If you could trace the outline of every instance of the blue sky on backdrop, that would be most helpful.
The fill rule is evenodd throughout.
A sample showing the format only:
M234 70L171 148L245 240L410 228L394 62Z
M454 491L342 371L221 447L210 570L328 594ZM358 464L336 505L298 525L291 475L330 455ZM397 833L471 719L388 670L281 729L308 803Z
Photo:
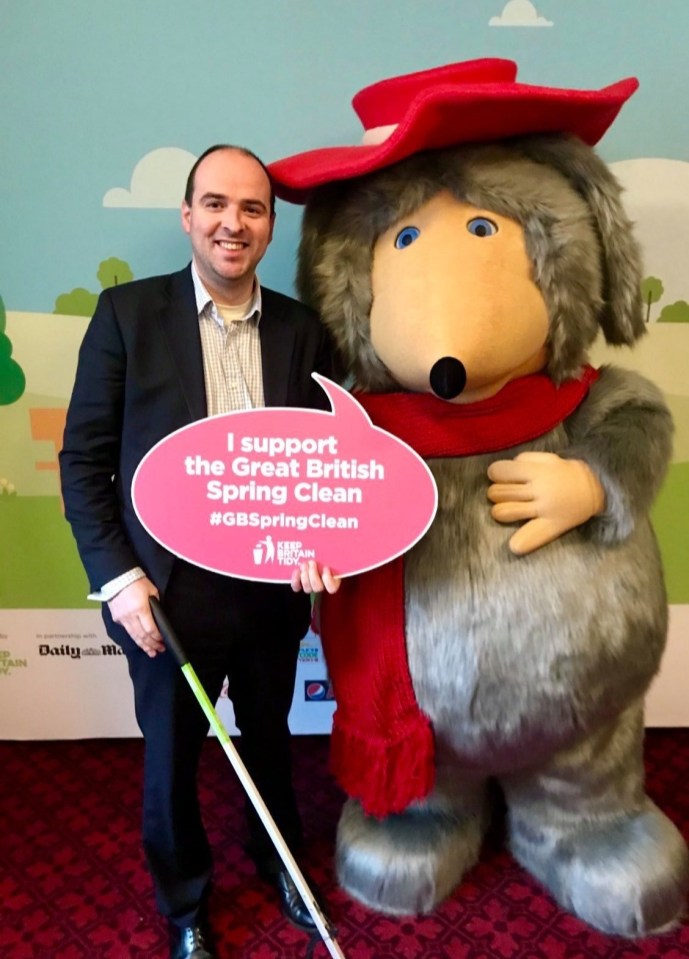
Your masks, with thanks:
M268 161L317 146L359 141L362 131L350 103L358 89L382 78L474 57L495 56L517 60L521 81L552 86L596 88L634 74L642 84L599 147L606 161L650 156L689 160L689 1L679 0L373 0L2 0L0 7L0 109L4 132L0 163L2 194L0 292L9 310L51 312L58 295L79 286L98 291L98 263L113 256L127 261L136 277L177 269L188 261L188 246L176 210L103 206L104 194L116 188L128 189L138 161L156 149L173 148L196 155L213 142L229 140L249 145ZM279 204L276 237L260 273L264 283L291 292L300 209ZM514 25L519 12L530 23Z

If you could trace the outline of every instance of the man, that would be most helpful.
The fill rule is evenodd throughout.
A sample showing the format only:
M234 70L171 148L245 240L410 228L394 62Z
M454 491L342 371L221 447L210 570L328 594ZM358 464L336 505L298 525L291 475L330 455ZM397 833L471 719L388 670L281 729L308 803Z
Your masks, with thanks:
M169 433L207 415L263 405L329 408L326 396L310 375L313 371L331 375L330 345L315 315L295 301L260 286L255 272L274 234L274 197L268 174L258 157L243 148L224 145L209 148L192 167L182 208L182 225L191 240L192 264L180 272L130 283L103 291L82 344L60 460L65 510L93 591L89 598L102 600L107 633L124 648L134 689L136 716L145 740L143 843L160 911L171 921L172 959L211 959L204 917L211 876L211 855L198 804L195 770L208 725L172 655L167 654L150 610L149 597L158 595L211 700L217 697L227 674L245 764L291 849L299 848L301 825L292 788L287 718L292 699L299 644L309 625L310 603L297 571L294 587L241 581L203 570L174 557L148 535L132 510L131 483L136 466L152 446ZM285 914L299 925L314 923L252 807L248 807L249 851L261 876L277 886Z

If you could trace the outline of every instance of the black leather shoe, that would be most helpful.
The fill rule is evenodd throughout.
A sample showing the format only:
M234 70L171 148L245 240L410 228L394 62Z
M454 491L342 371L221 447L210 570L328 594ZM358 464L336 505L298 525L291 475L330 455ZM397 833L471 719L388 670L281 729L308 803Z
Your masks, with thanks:
M203 928L199 926L191 926L179 929L177 936L177 941L173 944L170 954L170 959L216 959L206 946L206 937Z
M283 915L298 928L311 932L316 929L316 925L308 909L291 876L285 867L271 872L260 871L261 878L270 883L277 890ZM315 893L311 884L309 883L310 888Z

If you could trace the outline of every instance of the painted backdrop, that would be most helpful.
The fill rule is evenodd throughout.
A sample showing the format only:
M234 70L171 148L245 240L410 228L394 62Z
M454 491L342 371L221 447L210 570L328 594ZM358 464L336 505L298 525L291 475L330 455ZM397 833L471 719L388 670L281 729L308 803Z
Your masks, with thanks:
M648 336L640 347L613 359L639 368L663 387L678 424L674 461L654 515L666 565L672 620L669 651L649 703L649 722L658 725L689 724L689 700L683 688L689 662L689 288L689 66L686 56L689 10L686 0L650 4L645 0L376 0L146 0L69 0L5 0L0 9L0 110L4 129L0 168L3 193L0 343L0 738L39 738L134 735L136 730L123 657L105 635L62 513L56 460L79 344L100 290L129 279L180 268L188 261L187 241L179 226L179 203L188 170L196 156L213 142L246 144L268 161L316 146L356 142L361 132L349 102L358 89L385 77L472 57L495 56L516 59L523 82L588 88L636 74L642 84L599 148L627 188L626 199L644 249ZM302 646L291 726L297 731L327 731L333 708L318 640L309 633ZM291 293L300 210L280 203L275 240L260 271L263 283ZM221 698L221 715L232 728L231 706Z

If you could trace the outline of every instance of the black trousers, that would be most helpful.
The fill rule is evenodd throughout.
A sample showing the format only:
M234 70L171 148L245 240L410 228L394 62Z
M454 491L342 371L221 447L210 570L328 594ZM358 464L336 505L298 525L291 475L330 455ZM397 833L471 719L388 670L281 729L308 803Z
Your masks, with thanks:
M227 675L237 726L242 734L237 744L242 759L290 848L296 852L303 835L291 779L291 743L287 717L292 701L300 640L309 628L309 598L292 592L289 586L241 581L211 573L177 560L162 602L166 613L211 701L215 702ZM204 907L212 870L212 857L199 806L196 777L200 754L209 725L181 670L167 651L149 659L117 625L111 624L113 637L119 641L126 653L135 696L136 717L145 741L143 817L143 842L160 912L178 926L193 925ZM260 867L269 868L276 862L273 846L248 799L249 852Z

